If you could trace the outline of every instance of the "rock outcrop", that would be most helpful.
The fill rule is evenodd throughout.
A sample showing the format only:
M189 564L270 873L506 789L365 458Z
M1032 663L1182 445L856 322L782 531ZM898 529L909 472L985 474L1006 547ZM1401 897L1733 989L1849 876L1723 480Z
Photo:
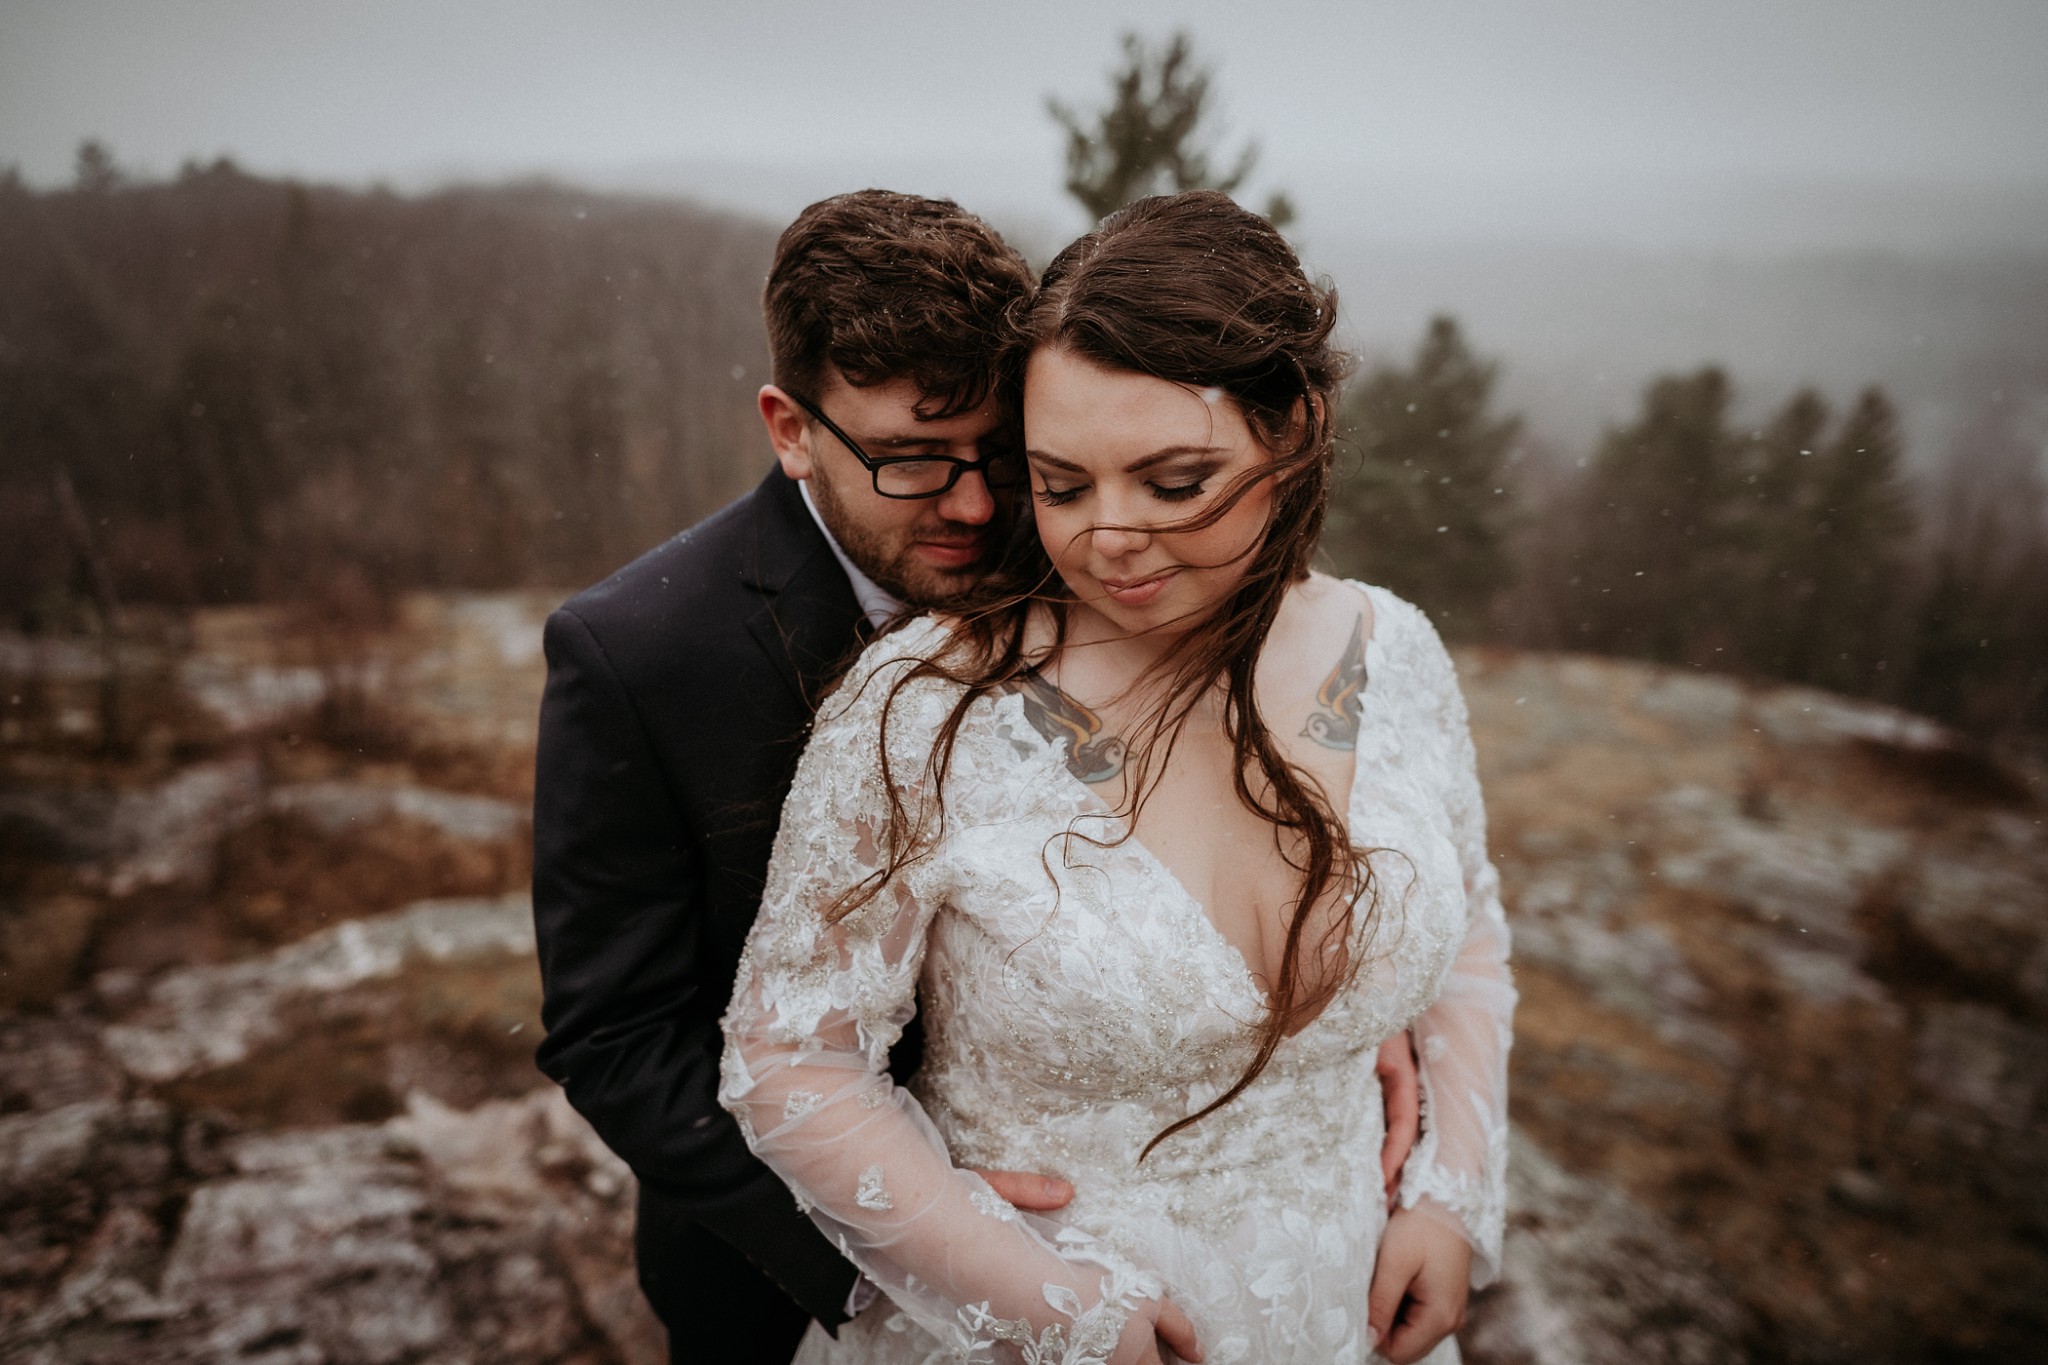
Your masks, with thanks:
M2028 1360L2048 1342L2048 1008L2038 992L2048 945L2048 830L2037 784L1915 717L1822 694L1614 661L1480 652L1462 659L1522 988L1512 1102L1525 1135L1572 1174L1629 1195L1755 1315L1749 1346L1727 1359L1916 1360L1946 1353Z
M0 1121L0 1188L5 1188L12 1280L29 1250L57 1273L8 1305L0 1355L19 1362L251 1361L270 1365L604 1361L657 1365L667 1354L630 1274L630 1176L551 1090L458 1112L417 1095L409 1112L383 1123L231 1136L149 1099L97 1099Z
M642 1362L663 1355L630 1269L631 1176L531 1069L539 1003L523 884L540 598L411 599L388 632L308 643L259 612L209 613L155 645L122 647L124 744L113 758L97 748L107 651L1 638L0 824L0 1358L38 1362ZM1924 720L1822 694L1613 661L1478 651L1460 656L1516 940L1519 986L1510 1227L1504 1281L1476 1301L1462 1342L1473 1365L2043 1358L2048 1339L2048 834L2038 778L1972 752Z

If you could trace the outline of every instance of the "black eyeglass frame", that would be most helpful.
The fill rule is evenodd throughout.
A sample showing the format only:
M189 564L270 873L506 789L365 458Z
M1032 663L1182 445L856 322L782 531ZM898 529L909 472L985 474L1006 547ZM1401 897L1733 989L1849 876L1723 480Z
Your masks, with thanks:
M986 456L979 460L969 461L942 455L925 455L873 457L810 401L784 389L787 396L850 451L870 474L873 487L878 496L895 500L922 500L943 496L955 486L964 472L979 472L990 489L1018 487L1024 482L1022 456ZM929 492L913 493L893 493L881 488L881 472L890 465L943 463L950 467L945 484ZM991 477L992 461L1014 459L1014 472L1004 477Z

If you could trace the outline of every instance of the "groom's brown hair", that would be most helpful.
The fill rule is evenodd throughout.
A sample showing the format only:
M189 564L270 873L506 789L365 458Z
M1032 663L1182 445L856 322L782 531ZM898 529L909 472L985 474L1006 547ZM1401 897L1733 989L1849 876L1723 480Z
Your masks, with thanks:
M988 225L953 202L870 189L832 197L807 207L781 235L763 296L774 384L789 392L815 401L828 364L858 388L907 377L928 400L927 418L950 416L977 408L995 387L1011 309L1032 293L1033 276L1025 260Z

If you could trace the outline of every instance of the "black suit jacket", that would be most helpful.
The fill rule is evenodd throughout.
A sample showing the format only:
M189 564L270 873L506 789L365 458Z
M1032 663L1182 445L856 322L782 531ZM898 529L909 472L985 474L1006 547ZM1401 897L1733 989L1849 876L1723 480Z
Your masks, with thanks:
M751 493L564 604L546 623L548 677L541 715L535 794L534 906L545 997L539 1064L642 1182L637 1250L642 1285L669 1328L677 1359L786 1360L808 1317L836 1327L857 1273L796 1208L788 1189L752 1156L716 1098L722 1015L759 901L773 836L819 693L856 650L860 612L847 579L792 483L778 469Z

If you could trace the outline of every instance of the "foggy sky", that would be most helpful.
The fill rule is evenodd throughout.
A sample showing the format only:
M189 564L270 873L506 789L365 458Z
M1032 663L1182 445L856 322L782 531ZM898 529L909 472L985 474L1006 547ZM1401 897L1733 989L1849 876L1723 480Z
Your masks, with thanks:
M1184 24L1218 68L1228 146L1254 134L1267 151L1257 192L1283 185L1301 206L1303 232L1417 240L1534 238L1763 245L1972 243L2048 245L2048 3L2038 0L1527 0L1328 3L861 3L856 0L718 3L360 0L321 4L227 0L7 0L0 4L0 159L38 185L64 182L81 138L104 138L123 163L156 175L225 153L254 171L405 186L543 172L595 184L693 193L782 218L817 196L868 182L943 194L1056 239L1080 222L1062 194L1059 139L1042 106L1048 92L1092 104L1126 27L1157 36Z

